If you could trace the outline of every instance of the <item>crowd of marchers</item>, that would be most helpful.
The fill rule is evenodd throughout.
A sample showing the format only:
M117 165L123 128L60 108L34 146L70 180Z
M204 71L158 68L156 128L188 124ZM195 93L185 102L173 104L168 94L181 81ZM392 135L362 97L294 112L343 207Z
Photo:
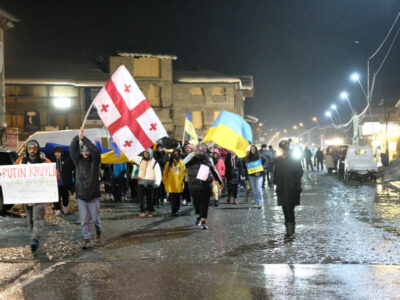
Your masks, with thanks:
M83 128L71 142L68 156L61 147L56 147L50 160L40 151L40 146L37 141L31 140L26 143L26 151L16 162L16 164L48 163L52 161L56 163L59 198L59 202L54 203L55 214L61 217L69 213L69 194L75 194L78 205L82 234L82 249L92 248L90 222L93 222L96 231L94 243L102 243L102 227L100 215L100 203L102 199L110 201L130 201L140 203L140 218L153 218L157 206L171 205L171 217L178 217L180 205L193 205L195 217L194 224L204 230L208 229L207 218L210 205L218 208L222 190L227 192L226 202L236 205L240 204L238 196L241 190L245 191L244 203L249 203L250 208L261 209L263 205L264 189L267 185L276 190L278 205L282 206L286 230L284 237L286 241L293 240L295 231L295 206L300 205L301 181L303 170L300 160L293 155L289 141L284 140L279 143L280 155L270 146L263 144L260 149L255 145L250 145L245 158L240 158L233 152L215 145L210 147L203 143L179 145L171 149L164 148L161 143L155 144L153 148L147 149L128 163L102 164L101 159L102 148L99 142L94 143L86 137ZM37 252L44 225L45 203L24 205L31 234L31 252ZM304 150L307 166L309 162L308 148ZM105 191L101 192L102 183Z

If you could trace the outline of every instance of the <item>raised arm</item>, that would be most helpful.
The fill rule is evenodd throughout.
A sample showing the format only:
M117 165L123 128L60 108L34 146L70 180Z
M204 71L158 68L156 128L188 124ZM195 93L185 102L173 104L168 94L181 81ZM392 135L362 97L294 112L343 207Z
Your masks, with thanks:
M79 158L80 154L79 143L79 138L80 137L76 136L72 139L70 146L70 155L72 160L75 165L77 165Z

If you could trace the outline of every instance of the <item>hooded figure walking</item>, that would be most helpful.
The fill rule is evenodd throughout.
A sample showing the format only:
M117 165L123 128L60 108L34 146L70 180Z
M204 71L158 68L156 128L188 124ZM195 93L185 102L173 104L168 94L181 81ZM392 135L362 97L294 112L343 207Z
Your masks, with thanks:
M70 147L70 156L76 167L76 196L78 203L79 212L82 229L82 232L84 240L82 246L83 250L90 248L90 231L89 222L91 218L95 226L96 234L95 242L100 244L101 238L101 233L102 229L100 217L100 199L101 195L100 190L100 171L101 155L98 149L88 138L84 136L84 129L81 128L78 136L75 136L72 141ZM82 147L80 147L80 141L82 141Z
M301 185L301 180L303 173L301 162L290 155L290 142L283 140L278 144L282 151L282 155L276 158L273 181L276 186L276 190L278 202L278 205L282 206L285 221L286 233L284 236L284 241L289 241L294 239L295 227L295 206L300 205L300 195L302 190Z
M23 205L24 209L26 213L27 217L28 226L31 232L31 250L34 254L39 247L39 242L43 228L44 224L45 211L46 203L36 203L34 204ZM26 145L26 150L25 154L21 156L16 160L14 164L30 164L47 163L51 163L50 159L45 158L45 155L40 152L40 147L39 143L35 140L29 140ZM57 180L60 176L57 171Z

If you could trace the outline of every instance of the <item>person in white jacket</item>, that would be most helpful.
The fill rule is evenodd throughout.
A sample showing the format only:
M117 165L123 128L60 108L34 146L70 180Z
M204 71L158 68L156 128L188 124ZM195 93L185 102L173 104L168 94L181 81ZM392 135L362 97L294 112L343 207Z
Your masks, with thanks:
M153 204L153 193L154 188L158 188L161 182L162 178L161 170L159 165L153 157L153 151L149 148L143 152L143 156L137 156L132 160L139 166L138 181L138 189L137 191L140 204L140 218L146 217L145 216L146 209L148 213L147 216L151 218L154 211Z

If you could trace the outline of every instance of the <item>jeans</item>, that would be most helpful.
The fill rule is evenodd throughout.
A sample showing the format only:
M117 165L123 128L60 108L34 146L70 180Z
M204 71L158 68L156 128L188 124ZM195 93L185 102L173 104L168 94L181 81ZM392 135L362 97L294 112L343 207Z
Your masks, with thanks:
M24 205L24 209L26 213L28 226L31 232L31 238L34 239L39 239L41 235L44 224L44 222L45 208L46 204L35 204L31 206L27 205Z
M255 205L261 205L263 201L262 192L262 176L257 176L259 177L253 176L249 176L249 181L253 192L254 202Z
M317 170L319 170L319 165L321 168L322 171L323 169L323 161L322 160L318 160L317 163Z
M80 218L82 229L82 234L84 239L90 239L90 234L91 236L89 222L91 218L95 226L96 232L101 232L100 207L100 198L96 198L89 201L85 201L77 198Z

